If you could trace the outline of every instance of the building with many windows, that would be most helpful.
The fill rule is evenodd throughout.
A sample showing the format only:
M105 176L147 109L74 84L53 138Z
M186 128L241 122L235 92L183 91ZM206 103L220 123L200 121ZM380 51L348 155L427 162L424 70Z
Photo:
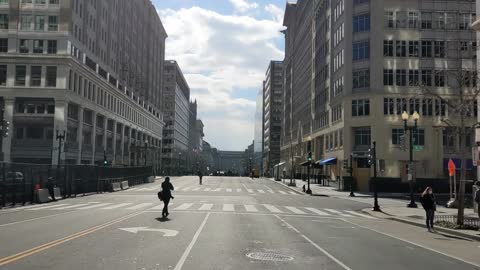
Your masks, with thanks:
M249 162L248 169L251 173L254 170L259 172L263 172L263 163L264 139L263 133L264 121L264 109L263 104L264 100L263 95L263 88L258 91L256 99L256 105L254 131L254 139L253 154L250 158Z
M189 125L190 105L189 101L190 95L190 89L177 62L172 60L167 60L165 63L164 76L163 107L165 126L163 132L162 163L163 165L162 170L166 175L176 174L178 175L186 172L187 159L189 142Z
M375 140L377 144L378 177L397 181L406 180L409 153L402 144L410 145L402 117L405 111L409 126L414 124L413 116L418 113L417 129L413 130L413 178L445 178L447 158L458 159L460 151L471 151L473 135L469 133L464 141L452 130L459 121L459 114L448 104L454 104L459 100L457 91L460 80L463 87L476 88L476 38L470 24L476 19L474 1L467 0L449 1L424 0L388 1L304 0L288 5L285 15L286 36L285 77L285 114L282 135L282 161L290 161L292 156L301 156L300 161L304 161L308 151L312 151L315 157L323 167L322 173L335 180L347 174L343 164L350 164L360 189L367 190L372 172L368 163L368 151ZM302 58L293 56L310 51L310 45L313 49L311 85L310 91L295 85L296 77L305 73L295 70L301 66ZM468 126L476 122L477 112L477 101L467 100L465 105L471 111L466 120ZM304 39L303 28L309 28L313 34L310 44L299 44ZM301 101L312 100L302 105L295 104L295 95L308 95ZM304 120L295 119L294 113L305 109ZM304 9L311 1L313 6L306 15ZM466 163L471 174L472 161Z
M11 133L4 139L2 144L3 160L17 162L92 164L103 160L105 154L109 162L119 165L143 165L147 156L149 164L158 168L163 125L162 102L163 71L166 33L154 6L149 1L135 0L113 0L92 1L70 0L0 0L0 90L5 119L10 122ZM59 135L66 133L64 149L58 161L58 149L57 131Z

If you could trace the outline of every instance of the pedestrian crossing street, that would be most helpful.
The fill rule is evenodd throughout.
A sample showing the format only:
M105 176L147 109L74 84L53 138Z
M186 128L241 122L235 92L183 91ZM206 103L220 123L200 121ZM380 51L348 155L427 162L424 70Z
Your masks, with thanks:
M368 215L349 210L340 210L324 208L320 209L309 207L285 206L279 206L268 204L234 204L226 203L222 204L204 203L170 203L169 208L170 211L201 211L224 212L253 213L276 214L303 215L327 217L360 217L370 219L377 219ZM30 211L51 210L49 211L68 210L137 210L155 212L163 210L163 203L153 203L149 202L139 203L112 203L90 202L88 203L79 203L75 204L63 203L34 205L23 207L24 210Z
M272 194L293 195L299 195L299 193L293 191L275 190L267 188L213 188L209 187L189 186L190 187L185 187L175 190L175 192L219 192L234 193L267 194ZM155 186L153 187L143 188L139 187L135 188L130 188L124 192L146 192L159 191L161 188L161 186Z

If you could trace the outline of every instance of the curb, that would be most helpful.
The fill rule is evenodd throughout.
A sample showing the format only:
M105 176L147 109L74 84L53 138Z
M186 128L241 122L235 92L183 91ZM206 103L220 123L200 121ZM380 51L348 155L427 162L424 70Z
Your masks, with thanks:
M381 212L382 214L388 216L386 217L380 217L373 215L366 209L362 209L361 211L374 217L384 219L395 221L415 226L425 228L424 224L406 219L393 216L387 213ZM468 234L463 232L438 226L437 227L436 225L435 230L464 238L475 241L480 241L480 236Z
M299 191L292 187L285 184L280 181L270 180L272 179L266 178L262 178L260 179L268 180L283 186L286 187L291 190L295 192L300 195L306 195L308 194Z

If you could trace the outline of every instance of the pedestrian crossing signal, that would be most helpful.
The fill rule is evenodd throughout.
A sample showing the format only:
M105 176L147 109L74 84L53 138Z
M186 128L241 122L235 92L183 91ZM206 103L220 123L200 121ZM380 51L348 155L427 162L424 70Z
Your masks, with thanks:
M311 162L312 160L312 152L309 152L307 157L307 161Z

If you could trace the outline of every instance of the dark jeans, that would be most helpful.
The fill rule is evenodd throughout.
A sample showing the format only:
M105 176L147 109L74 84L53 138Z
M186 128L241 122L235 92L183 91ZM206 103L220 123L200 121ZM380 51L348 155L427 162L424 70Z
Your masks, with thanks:
M167 216L169 214L168 210L168 206L170 199L170 198L168 199L163 199L164 205L163 211L162 212L162 216Z
M435 211L433 209L424 210L426 211L426 222L427 228L433 228L434 226L434 219Z

